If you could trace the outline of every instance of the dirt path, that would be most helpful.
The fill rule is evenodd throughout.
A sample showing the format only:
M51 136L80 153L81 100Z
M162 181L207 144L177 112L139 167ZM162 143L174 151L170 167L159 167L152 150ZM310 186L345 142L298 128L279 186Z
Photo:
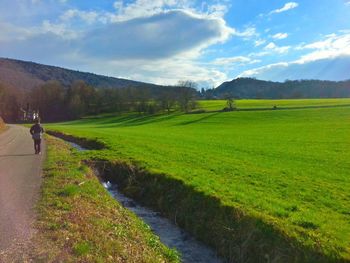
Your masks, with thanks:
M40 155L34 155L33 142L29 133L29 129L11 124L8 130L0 134L0 263L2 257L9 251L20 244L24 243L30 238L33 233L32 225L35 215L33 208L39 195L41 180L41 173L43 157L46 154Z

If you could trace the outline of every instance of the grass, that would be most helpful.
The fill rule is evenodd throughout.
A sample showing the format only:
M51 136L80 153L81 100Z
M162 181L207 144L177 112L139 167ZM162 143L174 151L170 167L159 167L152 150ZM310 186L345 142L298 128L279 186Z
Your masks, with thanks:
M1 117L0 118L0 133L6 130L6 128L7 128L5 123Z
M301 107L318 107L323 106L346 105L350 105L350 98L342 98L340 99L294 99L272 100L261 100L257 99L245 100L235 100L236 107L239 109L260 108L272 108L275 106L278 108ZM214 111L221 110L226 107L226 100L199 100L199 108L205 110L210 111Z
M278 111L229 112L198 114L181 114L142 116L135 114L119 115L102 118L89 118L75 122L48 125L45 127L76 136L99 140L107 145L108 149L85 152L85 158L95 158L111 160L132 160L147 171L180 181L197 191L213 198L226 207L231 207L260 220L265 225L269 225L302 247L322 253L328 260L341 261L350 261L350 128L349 123L350 107L337 107L333 108L305 109ZM327 100L310 100L309 104L304 99L302 105L328 104ZM278 104L289 105L285 100ZM343 104L344 100L339 100L337 104ZM216 214L208 208L208 213ZM248 105L249 101L240 103ZM333 99L328 103L336 103ZM290 105L296 105L291 100Z
M42 190L42 196L37 208L39 212L36 235L32 241L33 246L30 252L30 259L34 262L170 262L179 262L177 253L161 244L158 238L150 231L149 227L124 208L111 197L91 172L89 168L81 162L81 156L62 141L48 136L46 140L48 144L48 156L44 171L44 176Z

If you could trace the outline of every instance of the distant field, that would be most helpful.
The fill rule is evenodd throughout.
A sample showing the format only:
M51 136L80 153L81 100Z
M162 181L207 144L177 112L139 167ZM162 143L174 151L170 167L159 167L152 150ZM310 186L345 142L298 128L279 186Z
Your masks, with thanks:
M160 172L181 180L198 190L220 199L223 204L235 207L271 223L283 232L309 247L318 247L327 255L337 258L350 260L350 107L305 109L278 111L264 111L191 114L180 114L149 116L141 116L133 114L102 118L93 118L67 123L46 125L49 128L82 137L102 139L110 148L100 152L99 157L110 159L131 159L136 160L150 171ZM238 107L295 106L342 104L350 103L349 99L342 100L293 100L269 101L245 100L237 101ZM220 101L201 102L208 110L221 108Z
M322 106L345 105L350 105L350 98L343 98L339 99L304 99L282 100L260 100L256 99L248 100L235 100L236 106L238 109L255 108L271 108L275 106L279 108L292 107L299 107L318 106ZM221 110L226 107L226 100L201 100L197 103L199 103L199 108L210 111Z

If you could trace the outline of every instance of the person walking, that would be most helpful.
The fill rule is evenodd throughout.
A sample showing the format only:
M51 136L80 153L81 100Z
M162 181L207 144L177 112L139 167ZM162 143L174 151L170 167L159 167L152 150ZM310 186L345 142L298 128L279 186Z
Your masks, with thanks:
M37 117L34 121L35 124L30 128L30 134L31 134L34 141L34 144L35 154L41 154L41 141L42 135L44 132L44 130L40 123L40 119L38 118Z

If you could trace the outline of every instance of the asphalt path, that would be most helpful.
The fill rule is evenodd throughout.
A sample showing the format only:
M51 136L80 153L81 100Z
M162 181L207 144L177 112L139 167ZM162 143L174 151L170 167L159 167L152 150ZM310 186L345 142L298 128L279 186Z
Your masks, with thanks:
M45 152L42 155L35 155L34 150L33 141L29 132L29 129L21 126L13 125L9 125L9 129L0 134L0 262L2 253L3 254L12 247L28 241L34 232L33 227L33 223L35 219L35 214L34 207L38 199L40 190L41 180L42 163ZM45 151L45 146L42 142L42 149Z

